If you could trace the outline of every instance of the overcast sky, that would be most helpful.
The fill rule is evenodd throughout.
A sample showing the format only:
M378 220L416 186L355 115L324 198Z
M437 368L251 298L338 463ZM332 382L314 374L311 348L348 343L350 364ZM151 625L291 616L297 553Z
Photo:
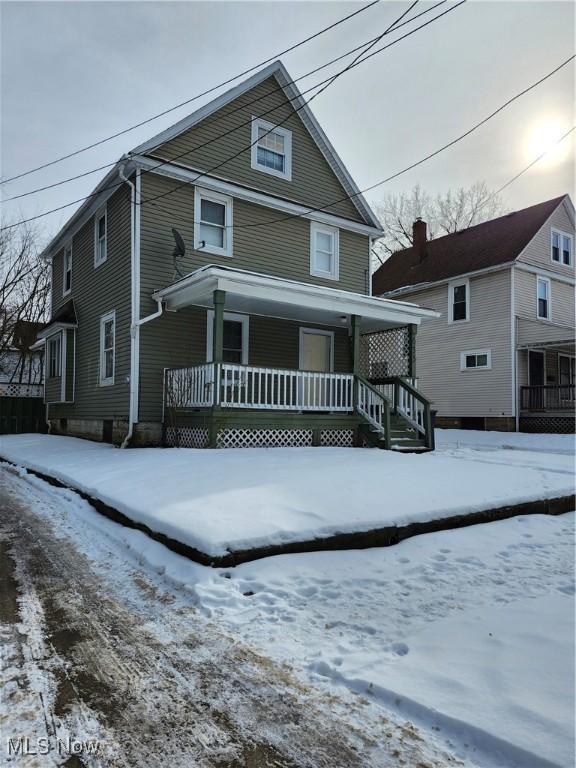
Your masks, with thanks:
M363 5L346 2L2 2L1 7L1 172L4 179L97 140L171 106L267 58ZM570 2L507 2L470 0L450 14L342 77L313 103L314 112L361 189L414 162L456 136L569 57L574 52L574 4ZM386 191L408 190L418 183L433 193L484 179L492 189L503 184L542 151L550 137L559 136L574 124L574 70L570 65L457 146L367 196L374 203ZM409 5L383 0L378 5L282 58L293 78L379 33ZM204 103L206 98L87 153L3 186L3 199L108 163ZM574 189L573 141L568 139L547 159L509 188L504 195L508 207L514 210ZM89 194L104 171L3 206L6 219L32 216ZM53 235L74 211L75 206L39 220L45 235ZM324 72L298 83L303 90L326 76ZM421 0L412 13L428 6Z

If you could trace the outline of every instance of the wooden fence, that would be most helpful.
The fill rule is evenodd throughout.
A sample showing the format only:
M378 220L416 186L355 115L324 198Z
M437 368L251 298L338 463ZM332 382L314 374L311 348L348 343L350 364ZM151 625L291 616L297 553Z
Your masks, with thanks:
M7 434L32 433L45 432L47 428L45 418L45 405L41 397L0 397L0 435Z

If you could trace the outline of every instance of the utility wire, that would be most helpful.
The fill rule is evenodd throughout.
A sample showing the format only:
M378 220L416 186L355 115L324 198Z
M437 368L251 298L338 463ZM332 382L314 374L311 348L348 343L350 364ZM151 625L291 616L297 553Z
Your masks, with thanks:
M294 85L298 82L334 64L352 54L362 50L366 52L371 49L372 45L380 41L386 32L367 41L296 78L287 82L286 85ZM0 202L5 203L57 187L116 165L117 161L113 161L87 171L35 189L6 198ZM196 151L240 129L251 122L250 120L236 126L225 133L217 136L172 159L173 160ZM390 32L396 31L407 24L410 24L423 15L430 13L448 0L440 0L434 5L425 9L411 18L401 23L394 24ZM228 113L228 117L241 110L268 97L273 94L285 90L280 86L270 91L264 96L260 96L247 103L242 103ZM324 83L331 83L334 77L330 77L300 93L304 95ZM292 103L292 98L277 105L271 112L286 104ZM164 142L160 142L147 152L151 153Z
M280 223L289 219L307 216L312 213L322 211L330 207L363 194L395 179L440 154L470 135L514 102L547 80L571 62L576 56L572 56L543 77L509 99L487 116L478 122L469 129L454 139L417 161L397 172L353 194L334 200L323 206L311 208L300 214L294 214L270 220L265 223L258 223L238 225L227 225L232 228L241 229ZM151 198L151 202L157 198ZM162 195L171 194L169 192Z
M120 187L124 182L120 181L98 190L88 195L31 217L27 218L1 228L0 232L43 217L50 214L54 213L86 200L99 196L102 192ZM360 61L353 66L358 66L374 56L406 38L430 24L463 4L467 0L460 0L460 2L425 23L414 29L387 45L371 53ZM161 166L172 163L176 158L189 154L195 150L188 150L180 155L161 162L149 169L142 170L142 175L152 172ZM309 89L306 92L313 90L332 78L327 78ZM207 144L227 134L223 134L205 143ZM293 99L289 99L286 103L299 100L299 96ZM269 110L269 112L277 109L281 105L277 105L273 110ZM206 171L200 175L206 175L210 171ZM225 162L229 162L230 158Z
M75 156L147 124L203 97L236 80L291 52L301 46L313 40L343 23L360 14L377 4L381 0L373 0L372 2L313 34L297 43L265 60L190 98L176 105L102 139L29 170L0 181L3 184L21 178Z

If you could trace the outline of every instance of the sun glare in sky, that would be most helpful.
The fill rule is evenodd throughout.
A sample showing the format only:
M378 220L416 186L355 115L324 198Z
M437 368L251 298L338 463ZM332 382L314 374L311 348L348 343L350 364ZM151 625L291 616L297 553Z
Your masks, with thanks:
M568 137L559 143L559 141L569 128L566 123L558 118L551 117L542 119L531 125L527 133L525 148L525 157L527 161L534 160L546 151L546 155L537 165L543 169L549 169L557 166L566 160L570 154L571 141Z

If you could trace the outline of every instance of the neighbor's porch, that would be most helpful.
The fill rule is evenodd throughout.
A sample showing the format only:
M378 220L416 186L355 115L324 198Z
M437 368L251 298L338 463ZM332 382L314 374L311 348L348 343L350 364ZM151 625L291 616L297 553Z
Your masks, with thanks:
M573 432L575 427L575 372L576 356L574 342L565 341L567 343L551 342L530 345L519 350L519 409L521 430L529 431Z
M192 304L208 309L207 362L199 365L170 369L164 371L164 431L166 444L219 447L259 445L359 445L366 442L387 448L432 448L432 438L429 404L413 385L416 373L415 338L418 322L431 313L416 306L212 266L196 272L154 296L174 312ZM252 365L246 344L251 316L274 324L280 318L300 325L298 366ZM334 338L340 338L339 370L335 370ZM273 348L282 346L280 338L271 341L270 360L279 359ZM349 346L348 354L342 355L342 340Z

